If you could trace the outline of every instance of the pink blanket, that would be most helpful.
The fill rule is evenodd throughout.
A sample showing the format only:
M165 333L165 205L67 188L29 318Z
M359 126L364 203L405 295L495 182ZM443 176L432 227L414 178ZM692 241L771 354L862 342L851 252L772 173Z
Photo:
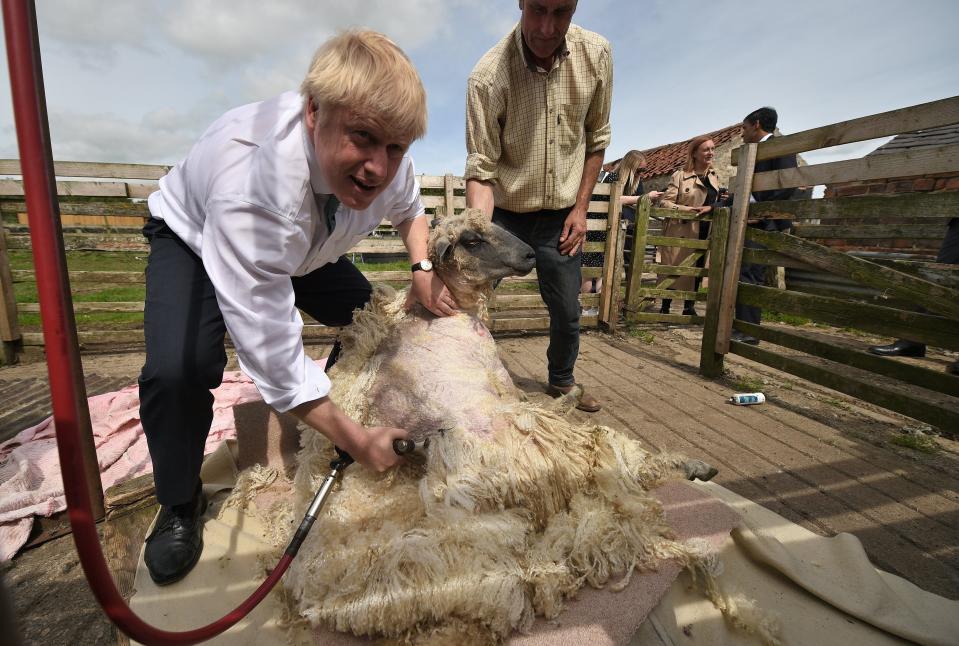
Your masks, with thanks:
M51 417L0 445L0 561L10 560L27 540L32 528L34 515L50 516L66 508L56 443L54 422ZM133 384L118 391L92 397L88 400L103 489L153 471L146 440L139 418L138 386ZM232 406L260 398L257 389L246 375L237 371L225 373L222 385L214 391L214 417L205 448L206 453L213 451L222 441L236 436Z

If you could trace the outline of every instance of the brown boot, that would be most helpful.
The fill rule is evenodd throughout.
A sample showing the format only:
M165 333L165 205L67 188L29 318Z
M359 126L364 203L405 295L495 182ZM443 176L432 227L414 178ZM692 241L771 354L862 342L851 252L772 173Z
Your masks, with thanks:
M582 385L579 385L580 393L577 400L577 409L587 412L598 412L601 408L600 403L591 395L587 393ZM577 383L567 386L556 386L549 383L546 393L554 397L560 397L569 394L573 389L577 387Z

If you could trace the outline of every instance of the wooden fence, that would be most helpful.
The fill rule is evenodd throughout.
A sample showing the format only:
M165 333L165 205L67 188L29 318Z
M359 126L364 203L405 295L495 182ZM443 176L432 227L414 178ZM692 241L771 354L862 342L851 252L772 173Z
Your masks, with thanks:
M148 215L146 199L156 188L158 179L170 169L166 166L77 162L55 162L62 225L68 265L85 252L108 252L119 257L130 256L142 263L149 249L139 231ZM10 254L25 254L30 247L29 227L18 160L0 160L0 181L0 338L3 342L5 363L13 362L23 347L44 345L36 314L40 312L31 286L36 284L33 270L24 267L11 269ZM74 296L74 310L78 318L78 332L81 350L136 348L142 345L142 300L102 301L83 300L83 293L110 287L137 286L144 284L144 271L70 270L69 276ZM609 286L623 274L619 199L621 184L596 184L589 208L588 228L592 231L606 231L605 242L588 242L585 250L604 254L604 266L584 268L584 277L602 277ZM548 330L549 318L537 288L535 271L526 277L505 279L497 289L490 307L492 331ZM465 209L465 181L449 174L442 176L420 176L422 198L429 214L458 211ZM406 257L405 248L396 231L386 222L348 253L367 262ZM582 325L615 327L621 303L620 289L609 289L600 294L581 295L583 308L598 308L598 315L583 316ZM410 271L364 271L370 282L385 282L399 287L410 281ZM307 342L326 339L337 332L305 317L304 338ZM110 324L84 322L81 316L92 313L126 315L127 322ZM31 321L27 326L20 323L26 317Z
M948 145L755 174L756 161L838 145L959 123L959 96L939 101L857 119L741 147L732 156L738 167L733 208L717 212L714 218L708 300L701 355L701 372L709 377L721 374L724 355L731 352L955 433L959 430L959 377L867 353L866 347L839 342L804 329L774 329L733 319L736 302L808 318L812 321L916 341L951 350L959 350L959 266L909 260L876 261L826 247L812 240L873 237L943 237L949 219L959 217L959 192L850 197L749 204L751 191L955 172L959 169L959 145ZM827 287L813 294L791 288L783 290L738 282L741 262L828 272L874 290L882 304L854 298L847 290L830 294ZM792 235L746 227L747 220L781 218L797 221ZM763 345L755 346L729 340L733 328L762 340ZM892 216L914 218L894 231L883 220ZM744 239L761 244L765 249L743 249Z

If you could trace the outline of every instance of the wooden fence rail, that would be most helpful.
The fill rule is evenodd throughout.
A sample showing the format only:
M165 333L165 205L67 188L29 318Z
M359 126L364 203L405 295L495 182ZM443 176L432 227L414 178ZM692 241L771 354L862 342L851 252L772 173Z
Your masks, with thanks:
M55 162L63 237L69 260L85 252L108 253L142 263L150 250L139 231L149 214L145 200L170 167L132 164L106 164L83 162ZM4 341L4 362L12 362L23 346L43 346L43 340L37 324L38 305L27 294L18 304L14 290L29 292L36 275L28 268L11 269L8 256L30 250L29 226L20 178L0 179L0 337ZM143 271L114 271L70 270L69 278L75 292L74 311L79 317L81 348L88 349L122 346L139 347L142 343L142 301L105 300L91 302L81 295L106 288L131 288L142 291ZM604 266L583 268L584 277L602 277L611 285L624 273L621 261L623 240L619 222L621 185L597 184L589 205L588 231L605 232L605 240L587 242L584 250L603 254ZM492 331L548 330L548 315L538 291L535 271L526 277L503 280L490 305ZM465 209L465 180L449 174L441 176L419 175L423 204L431 215ZM373 263L406 256L405 247L390 223L385 220L373 234L353 247L349 254ZM582 307L599 310L597 315L583 316L582 325L616 327L622 300L616 288L604 294L583 294L581 300ZM409 271L363 271L371 283L384 282L400 287L410 281ZM334 333L305 317L304 339L323 341ZM111 325L125 329L104 329L103 324L85 322L82 316L113 314L131 319ZM0 174L19 174L18 160L0 160ZM25 328L19 324L23 316L30 322Z
M725 214L716 214L711 251L710 284L700 363L702 374L715 377L722 373L724 355L731 352L925 422L952 433L959 433L959 377L866 352L866 348L831 337L826 338L807 328L777 329L736 320L733 313L736 303L803 317L814 322L912 340L948 350L959 350L959 267L915 259L882 258L855 250L875 240L894 238L941 240L949 223L959 215L959 193L920 193L752 203L747 199L753 191L831 183L959 173L959 145L934 146L850 160L754 174L755 161L836 145L959 123L959 97L952 98L857 119L741 147L732 157L738 165L735 194L726 237ZM826 272L834 282L813 284L815 293L808 293L802 281L788 282L785 290L739 282L741 262L783 266L803 272ZM797 220L792 234L747 227L747 223L767 219ZM730 340L733 328L762 341L759 347ZM815 241L843 242L847 250L828 247ZM743 249L746 240L760 244L760 249Z

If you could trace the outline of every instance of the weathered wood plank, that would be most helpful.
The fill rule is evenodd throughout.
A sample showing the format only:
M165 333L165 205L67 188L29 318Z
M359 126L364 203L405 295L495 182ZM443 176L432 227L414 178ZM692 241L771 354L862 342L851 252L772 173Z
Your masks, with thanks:
M149 214L147 202L136 202L125 200L119 200L111 202L95 201L76 202L59 200L60 215L119 215L138 216L145 219ZM3 211L8 212L27 213L26 202L10 201L3 203Z
M673 299L677 299L699 301L707 301L707 293L694 291L678 290L663 288L641 288L640 295L644 297L653 297Z
M959 398L959 377L945 375L941 372L868 353L863 345L861 349L852 349L837 345L835 339L806 332L790 331L738 321L734 324L738 329L759 339L813 355L828 360L897 379L918 386L953 396Z
M768 140L759 145L757 160L770 159L788 154L797 153L920 130L959 123L959 97L948 98L828 125ZM739 154L737 150L732 151L732 164L737 166Z
M722 289L718 303L718 320L716 324L715 353L722 355L728 351L738 287L749 208L749 201L753 188L753 179L757 148L757 144L745 144L743 162L739 168L736 177L734 202L731 211L725 256L724 271L722 281Z
M943 317L895 309L883 306L866 304L823 296L818 296L741 283L738 290L740 303L757 306L764 309L802 316L819 322L841 327L848 327L887 336L905 338L952 350L959 350L959 321Z
M941 240L945 233L945 228L941 225L936 226L923 224L884 224L880 225L799 225L793 228L793 235L801 238L814 239L905 239L928 240Z
M691 239L671 237L661 236L647 236L647 244L659 246L678 247L683 248L704 250L708 249L708 241L696 239Z
M667 323L684 325L695 324L701 324L705 319L704 317L678 314L665 314L649 312L637 312L633 314L633 321L640 323Z
M953 144L864 157L860 159L832 162L764 172L755 174L752 190L759 191L783 188L900 177L906 177L959 171L959 144Z
M144 308L144 302L107 302L73 301L73 309L75 313L107 312L118 313L143 312ZM40 313L39 303L21 303L19 306L19 311L25 313Z
M766 349L733 341L730 350L734 353L766 365L863 400L903 414L945 430L959 429L959 409L947 396L934 393L924 397L916 393L879 385L867 377L854 375L851 371L838 364L824 360L806 360L780 355Z
M709 285L701 346L700 363L700 373L707 378L717 378L723 371L723 355L717 352L717 335L722 294L727 293L723 288L730 221L730 211L727 207L715 210L713 222L710 229L710 259L708 271Z
M860 219L910 217L959 217L959 192L935 192L861 196L799 200L775 201L754 203L750 207L750 216L761 218L780 218L797 220L808 219L840 219L855 218Z
M168 172L171 166L138 164L88 162L61 161L54 161L54 172L57 177L81 177L158 180ZM19 159L0 160L0 175L22 175Z
M422 189L445 189L445 176L441 175L419 175L418 180ZM454 189L464 191L465 189L465 179L458 176L453 176L453 183Z
M602 290L599 309L599 320L611 329L615 329L618 318L618 312L614 312L615 298L619 291L618 280L615 280L616 259L619 237L625 234L620 231L620 224L621 210L620 199L623 189L623 183L618 181L613 184L607 208L607 225L603 264L603 279L604 289ZM584 244L584 251L588 245Z
M13 288L14 280L8 256L4 225L0 219L0 339L3 343L4 363L12 363L16 356L8 356L15 353L15 349L7 344L14 344L20 340L21 334L18 321L17 304Z
M644 263L642 268L644 272L652 272L661 275L691 276L702 277L707 276L708 269L698 267L675 265L664 265L653 263Z
M56 182L58 196L120 197L128 197L127 184L122 182L60 181ZM0 179L0 196L25 196L22 180Z
M68 276L71 283L101 283L136 284L145 282L144 272L140 271L109 272L103 271L69 271ZM12 274L15 282L26 282L35 281L35 272L31 270L14 270Z
M647 263L644 262L649 220L649 215L651 208L651 201L647 195L643 195L636 206L635 227L631 252L632 264L627 278L625 307L627 320L632 320L633 314L641 310L641 305L638 295L638 291L642 284L642 275Z
M670 219L683 220L707 221L711 220L711 216L702 216L692 212L656 207L651 208L650 217L662 220Z
M747 263L798 269L809 270L818 270L814 266L788 256L768 250L745 248L743 251L742 260Z
M144 238L127 235L91 234L79 233L63 233L65 251L139 251L145 253L149 251L149 247ZM31 249L29 236L17 235L11 235L7 237L8 248L13 249Z
M802 260L820 269L851 278L858 282L921 305L931 311L959 319L959 292L902 272L804 240L788 234L768 232L751 228L747 235L751 239L771 249Z

